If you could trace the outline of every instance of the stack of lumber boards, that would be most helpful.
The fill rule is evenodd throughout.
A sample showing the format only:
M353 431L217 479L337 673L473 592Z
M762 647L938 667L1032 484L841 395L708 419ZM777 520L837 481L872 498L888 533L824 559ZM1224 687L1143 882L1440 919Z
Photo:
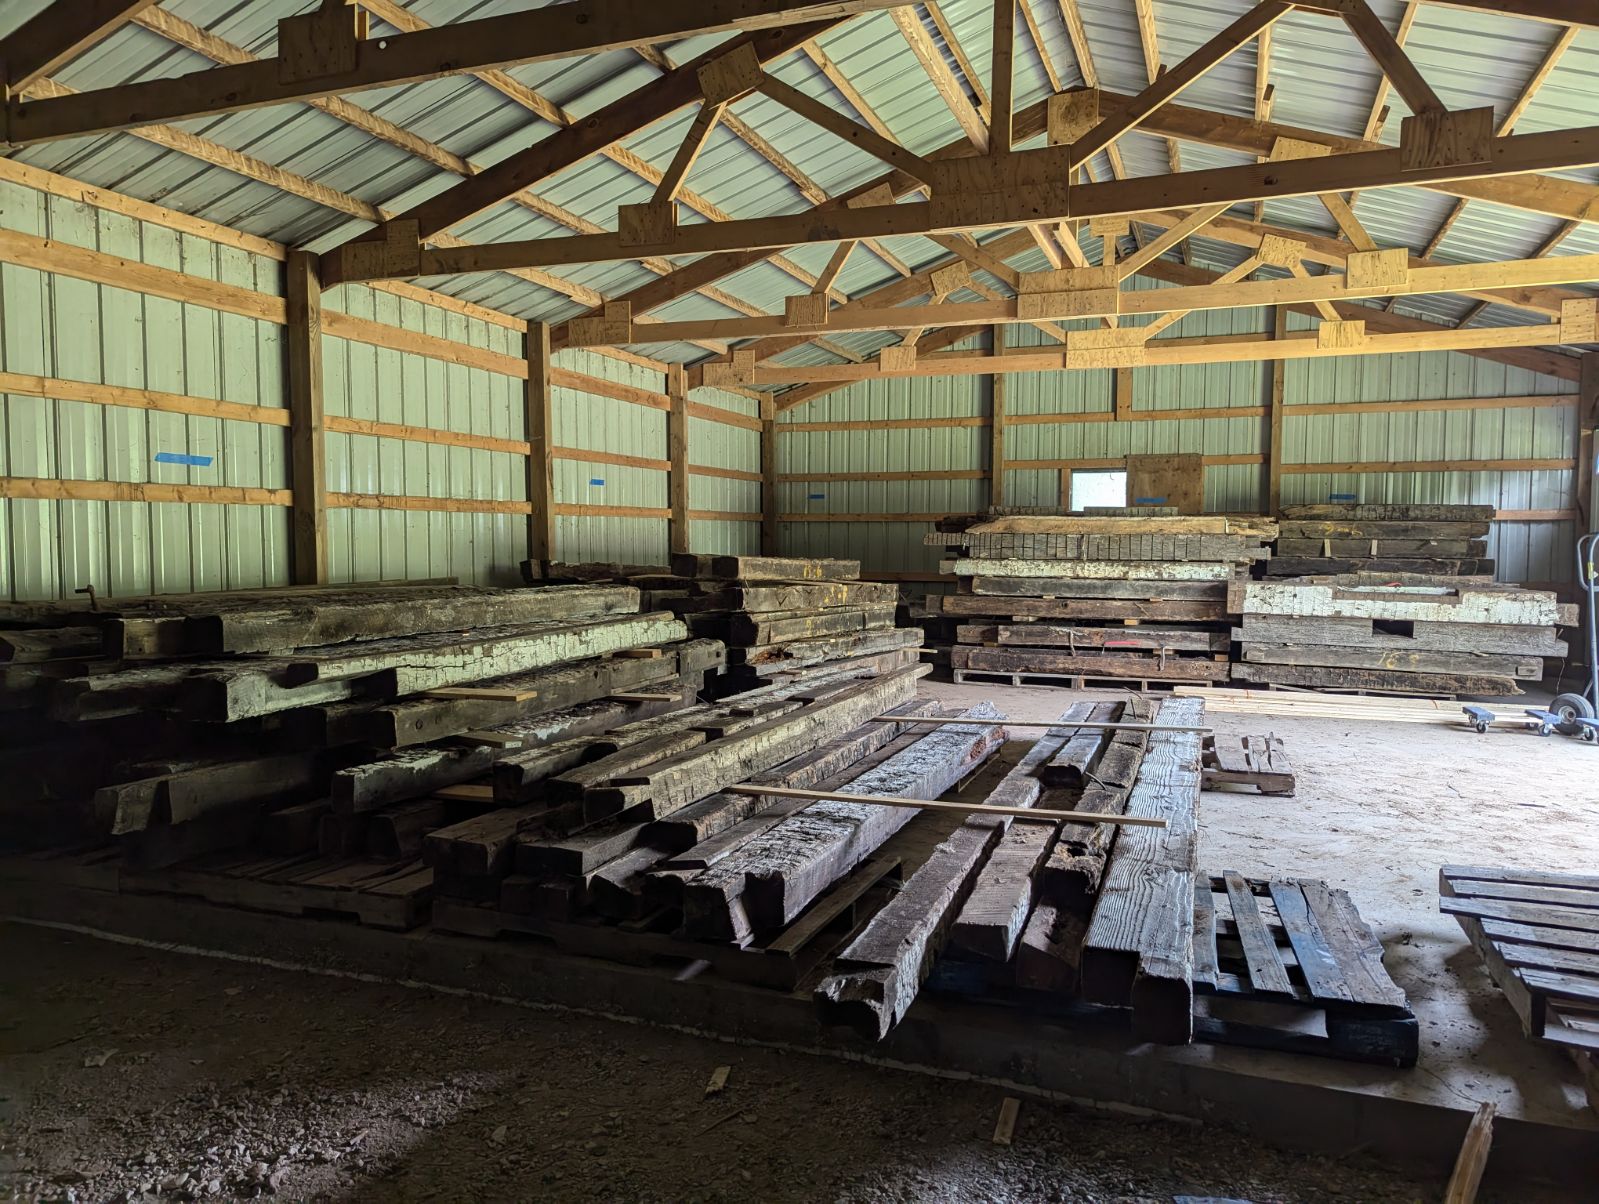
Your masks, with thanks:
M927 599L943 619L958 618L949 660L957 681L998 677L1017 682L1024 678L1063 679L1078 686L1088 679L1182 682L1222 681L1228 679L1228 584L1268 554L1264 544L1275 532L1270 521L1216 516L1001 517L976 523L959 532L934 532L926 542L962 552L942 566L960 579L959 592Z
M1599 876L1499 867L1445 865L1439 870L1440 910L1455 917L1491 977L1515 1011L1527 1037L1565 1049L1575 1061L1591 1108L1599 1112Z
M860 562L846 559L681 554L673 556L672 569L683 593L660 600L682 618L694 634L723 641L728 649L728 669L718 684L728 694L758 687L800 671L826 666L850 666L882 670L918 663L922 634L917 629L896 627L898 587L890 583L860 581Z
M0 606L0 625L9 657L0 670L0 698L7 709L0 759L13 784L0 817L0 840L17 845L33 838L121 838L131 859L150 865L255 842L290 854L316 849L414 859L422 832L450 817L433 792L481 774L504 749L529 748L685 706L726 656L720 643L690 639L684 624L670 613L640 613L639 591L627 586L591 585L520 589L396 585L282 589Z
M1230 605L1242 618L1233 635L1241 650L1232 674L1234 681L1302 687L1437 695L1502 696L1520 694L1520 682L1542 680L1545 657L1564 657L1567 648L1553 629L1576 623L1575 606L1560 603L1554 594L1471 578L1359 573L1322 577L1239 582L1232 587Z
M1082 1002L1130 1009L1134 1032L1147 1040L1185 1044L1193 1033L1193 918L1202 701L1196 699L1152 700L1137 698L1125 703L1077 703L1037 740L990 792L986 804L1043 811L1074 810L1161 822L1123 826L973 813L907 879L899 892L840 953L814 994L823 1019L880 1040L900 1021L927 977L963 993L1060 1004Z
M1425 574L1493 577L1495 563L1487 557L1487 537L1496 511L1494 506L1454 504L1342 504L1332 503L1285 506L1274 555L1265 569L1270 576L1300 576L1360 572Z

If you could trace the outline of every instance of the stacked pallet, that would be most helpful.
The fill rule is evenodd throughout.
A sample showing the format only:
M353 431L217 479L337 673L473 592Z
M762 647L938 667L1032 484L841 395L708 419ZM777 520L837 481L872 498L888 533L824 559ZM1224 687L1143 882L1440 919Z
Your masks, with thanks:
M1493 577L1494 562L1488 558L1486 537L1496 510L1493 506L1437 504L1314 504L1284 506L1275 553L1266 570L1271 576L1300 576L1361 572Z
M6 662L0 674L0 702L8 711L0 756L10 781L2 835L11 843L36 835L121 839L129 863L155 870L203 853L242 849L259 858L368 855L395 874L412 871L423 832L457 817L457 803L436 793L484 772L507 748L531 748L686 706L724 660L719 643L693 639L670 613L640 613L638 590L610 585L507 590L425 585L268 590L0 607Z
M1213 682L1228 678L1228 584L1267 554L1264 544L1275 532L1270 522L1221 516L1005 517L974 524L959 532L933 532L927 542L962 551L943 568L960 579L959 593L927 599L940 616L959 618L949 662L957 681L1046 679L1080 686L1090 679L1147 682Z
M726 695L757 688L797 672L828 666L883 670L919 662L921 631L896 627L897 587L891 583L861 582L858 560L679 554L671 561L677 592L655 595L686 622L693 634L722 640L728 648L728 669L717 685Z
M1233 635L1241 647L1232 680L1268 685L1451 696L1504 696L1522 693L1520 683L1543 679L1545 657L1563 657L1568 649L1553 629L1576 623L1575 607L1560 603L1555 594L1473 579L1383 574L1348 574L1328 577L1235 583L1230 606L1242 619Z

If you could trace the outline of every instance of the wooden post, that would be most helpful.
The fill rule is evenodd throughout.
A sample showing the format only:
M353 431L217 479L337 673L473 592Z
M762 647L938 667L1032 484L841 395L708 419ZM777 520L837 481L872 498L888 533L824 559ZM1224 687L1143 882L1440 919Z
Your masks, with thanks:
M1005 379L1000 373L990 376L991 384L990 466L990 506L997 507L1005 505L1006 498L1005 483L1006 462L1004 446L1005 408ZM1003 353L1003 327L996 327L994 331L992 353L997 356Z
M1270 361L1271 376L1268 415L1268 447L1265 459L1267 468L1267 497L1266 514L1276 516L1281 510L1281 490L1284 405L1285 361L1275 359ZM1286 338L1286 311L1277 305L1273 310L1273 340Z
M1130 420L1133 403L1133 368L1119 368L1114 370L1114 413L1117 420Z
M767 556L778 556L778 520L776 415L775 400L768 395L760 402L760 414L762 421L761 445L762 509L761 536L761 554Z
M666 384L670 405L667 417L667 442L669 467L669 550L673 554L690 552L689 517L688 427L686 371L681 364L668 365Z
M317 254L295 249L288 255L286 304L292 507L292 574L295 584L322 584L328 581L326 466L322 356L322 288Z
M1059 474L1060 508L1063 512L1070 512L1072 507L1071 495L1072 485L1072 470L1068 467L1061 467Z
M1596 458L1599 454L1599 385L1599 353L1590 352L1581 356L1577 411L1577 445L1576 498L1580 527L1587 531L1599 530L1599 509L1595 505Z
M527 464L527 492L532 511L529 517L528 558L542 564L555 559L555 535L553 457L554 439L552 410L550 329L547 323L529 322L525 341L525 351L528 373L525 395L525 426L530 448Z

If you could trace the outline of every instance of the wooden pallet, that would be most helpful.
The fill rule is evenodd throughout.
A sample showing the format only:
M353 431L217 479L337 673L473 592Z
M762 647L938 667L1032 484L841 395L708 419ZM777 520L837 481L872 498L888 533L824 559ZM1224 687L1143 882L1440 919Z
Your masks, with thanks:
M236 850L202 857L167 868L144 870L123 867L119 888L125 892L167 894L198 897L215 904L284 914L352 918L367 926L404 931L426 922L433 891L433 871L418 859L393 862L309 853L292 856L264 856L257 851Z
M1417 1063L1420 1031L1405 995L1384 969L1382 946L1346 893L1314 880L1259 880L1228 871L1219 876L1201 877L1195 887L1194 987L1196 992L1196 1040L1406 1067ZM1277 1005L1283 1020L1273 1024L1259 1005ZM1319 1012L1322 1032L1313 1031L1314 1014Z
M590 915L566 920L504 911L497 906L441 896L433 904L433 923L435 928L487 938L530 937L549 941L565 952L639 965L707 963L717 974L744 983L793 992L848 940L891 897L901 877L901 856L897 853L879 853L839 880L783 930L742 946L691 940L679 935L680 912L664 908L638 921L611 923Z
M1280 738L1268 733L1264 736L1221 737L1220 743L1214 735L1205 735L1202 748L1203 789L1213 789L1223 784L1254 785L1261 795L1291 797L1295 793L1296 779Z
M1456 919L1521 1020L1526 1035L1590 1055L1599 1052L1599 877L1507 868L1448 865L1440 868L1440 909Z
M1061 675L1036 673L1014 674L986 671L954 669L951 678L956 684L979 684L1042 685L1076 689L1095 688L1113 688L1143 692L1168 692L1180 687L1209 690L1214 683L1163 679L1152 677L1139 678L1083 675Z

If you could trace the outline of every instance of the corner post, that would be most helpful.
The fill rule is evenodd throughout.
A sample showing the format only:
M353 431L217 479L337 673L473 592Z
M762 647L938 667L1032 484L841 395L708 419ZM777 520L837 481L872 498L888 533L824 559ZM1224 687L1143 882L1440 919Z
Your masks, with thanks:
M687 385L685 368L679 364L668 365L666 381L670 407L667 414L667 439L669 467L669 552L674 555L690 552Z
M1578 400L1576 489L1580 528L1585 531L1599 530L1599 510L1595 506L1596 459L1599 455L1599 375L1599 351L1581 355Z
M295 584L316 585L328 582L326 458L322 345L322 289L318 255L302 250L291 250L288 257L286 297L290 463L292 502L292 578Z
M528 372L525 393L525 430L530 447L527 462L527 494L531 509L528 533L528 557L539 566L555 559L555 535L553 457L554 442L552 407L550 326L542 322L529 322L525 339L525 355Z

